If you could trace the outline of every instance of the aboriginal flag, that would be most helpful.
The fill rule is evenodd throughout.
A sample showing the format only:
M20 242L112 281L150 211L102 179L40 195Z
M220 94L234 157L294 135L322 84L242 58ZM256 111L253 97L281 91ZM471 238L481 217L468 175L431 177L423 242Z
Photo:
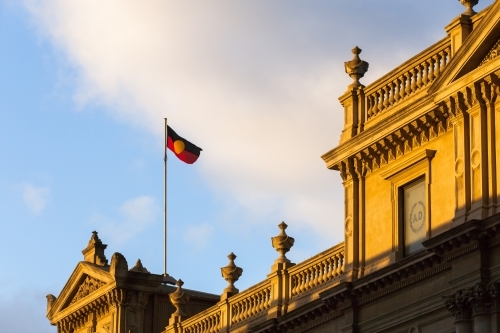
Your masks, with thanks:
M167 148L171 150L180 160L188 164L193 164L198 158L202 149L188 141L176 134L175 130L172 130L170 126L167 126Z

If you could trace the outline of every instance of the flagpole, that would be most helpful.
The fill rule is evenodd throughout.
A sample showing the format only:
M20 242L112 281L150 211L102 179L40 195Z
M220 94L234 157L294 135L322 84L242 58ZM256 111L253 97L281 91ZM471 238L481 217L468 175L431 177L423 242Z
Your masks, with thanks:
M165 135L164 152L164 270L163 274L165 280L167 276L167 146L168 142L167 125L167 118L164 118L164 125L165 129L164 131Z

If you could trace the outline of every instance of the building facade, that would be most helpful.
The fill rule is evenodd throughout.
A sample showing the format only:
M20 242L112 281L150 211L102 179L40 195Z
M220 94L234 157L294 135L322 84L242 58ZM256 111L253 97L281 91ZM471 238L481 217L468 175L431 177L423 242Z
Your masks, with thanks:
M221 271L229 285L220 296L182 289L182 282L175 287L164 285L162 276L148 273L139 261L130 271L124 257L115 252L109 266L104 255L104 246L95 233L84 252L84 261L79 264L58 298L48 295L47 318L63 333L97 332L102 333L181 333L260 332L264 333L335 332L481 333L500 332L500 108L500 16L500 0L477 14L472 10L478 0L460 0L467 9L447 26L444 38L369 85L364 86L360 81L370 66L360 58L361 49L354 47L352 60L345 63L346 72L354 80L339 99L344 109L344 126L339 145L322 156L328 169L338 171L343 179L345 210L344 222L345 241L301 263L293 264L285 257L295 241L285 232L286 224L280 224L280 234L273 238L273 247L280 253L267 279L240 293L233 285L241 273L230 254L230 264Z

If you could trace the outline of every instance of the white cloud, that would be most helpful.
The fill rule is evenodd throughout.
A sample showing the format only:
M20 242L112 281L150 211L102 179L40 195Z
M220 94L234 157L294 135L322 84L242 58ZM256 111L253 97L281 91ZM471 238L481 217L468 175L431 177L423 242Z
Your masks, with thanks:
M361 56L371 63L365 83L395 66L412 52L411 47L417 52L437 39L426 40L420 36L437 28L431 24L422 24L421 18L425 16L430 23L442 14L436 9L430 17L425 9L429 6L445 6L428 0L425 5L405 4L421 28L402 32L380 25L380 20L389 17L391 4L396 11L405 6L399 1L390 1L382 8L377 2L349 1L341 5L325 1L312 4L293 1L262 1L240 2L218 1L171 1L155 0L146 2L110 0L24 0L41 30L80 72L80 85L76 96L78 103L107 103L114 117L153 132L162 140L164 116L179 133L205 149L198 163L200 171L220 197L236 199L248 214L238 214L252 217L274 212L290 223L313 229L330 243L334 233L340 242L342 235L343 197L338 174L326 170L320 156L337 144L343 121L343 111L337 100L350 82L343 69L343 62L351 59L350 49L357 44L366 51ZM384 36L384 50L380 46L380 36ZM410 24L406 19L399 24Z
M22 195L23 201L25 205L32 213L36 214L40 214L44 209L50 200L50 189L47 187L36 187L28 183L23 183L22 186Z
M103 238L108 239L115 245L120 245L125 243L141 232L154 222L159 212L159 207L155 199L149 196L141 196L125 201L117 210L118 216L112 218L99 214L94 214L90 219L90 223L96 226Z
M196 250L200 250L206 248L209 244L214 230L213 226L212 226L207 223L204 223L199 225L189 225L186 230L184 234L184 238L186 242L192 245Z

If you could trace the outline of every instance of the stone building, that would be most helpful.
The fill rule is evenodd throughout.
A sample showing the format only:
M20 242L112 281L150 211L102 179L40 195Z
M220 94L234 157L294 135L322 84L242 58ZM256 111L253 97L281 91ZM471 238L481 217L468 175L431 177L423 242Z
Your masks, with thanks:
M63 333L97 332L102 333L202 333L235 332L289 333L302 332L395 332L469 333L500 332L500 127L500 97L500 11L500 0L477 14L472 10L478 0L460 0L467 10L445 27L444 38L369 85L361 85L360 80L368 69L368 63L360 59L361 49L355 46L353 59L345 63L345 70L354 81L339 99L344 109L344 126L339 145L322 156L328 169L338 171L343 179L345 202L345 241L301 263L293 264L284 256L293 245L293 238L286 235L286 224L280 224L281 233L273 239L273 245L280 254L266 279L239 293L233 284L241 273L230 255L230 264L221 271L230 284L220 296L183 289L180 280L176 288L162 284L162 276L149 273L139 262L130 270L124 257L115 252L109 266L104 255L104 246L95 233L84 252L84 261L80 262L58 298L49 294L47 318Z

